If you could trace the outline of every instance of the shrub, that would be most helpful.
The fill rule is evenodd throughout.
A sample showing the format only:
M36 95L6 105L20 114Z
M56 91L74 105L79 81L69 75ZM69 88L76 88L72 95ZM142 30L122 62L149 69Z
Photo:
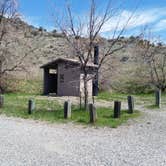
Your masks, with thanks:
M37 36L38 34L39 33L35 30L31 31L31 33L33 36Z

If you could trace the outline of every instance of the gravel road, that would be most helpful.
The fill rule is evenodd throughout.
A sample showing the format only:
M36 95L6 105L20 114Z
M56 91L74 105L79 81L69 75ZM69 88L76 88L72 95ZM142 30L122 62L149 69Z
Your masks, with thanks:
M125 166L166 166L166 111L145 111L144 116L136 120L129 121L128 123L116 129L106 128L98 128L86 127L70 124L48 124L40 122L6 117L2 115L0 117L0 166L73 166Z

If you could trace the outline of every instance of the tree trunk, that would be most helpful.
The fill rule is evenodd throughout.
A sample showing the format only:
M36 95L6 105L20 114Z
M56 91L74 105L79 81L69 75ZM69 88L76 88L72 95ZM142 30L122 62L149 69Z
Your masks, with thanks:
M85 110L88 110L88 89L87 84L88 86L87 81L87 74L84 74L84 106Z
M4 91L1 85L0 86L0 94L3 94L4 92Z
M2 94L2 88L1 85L2 87L2 82L1 75L0 73L0 94Z
M0 94L4 93L3 92L2 83L2 61L0 61Z
M2 83L3 79L2 81L3 77L1 73L0 74L0 94L3 94L4 92L3 81Z

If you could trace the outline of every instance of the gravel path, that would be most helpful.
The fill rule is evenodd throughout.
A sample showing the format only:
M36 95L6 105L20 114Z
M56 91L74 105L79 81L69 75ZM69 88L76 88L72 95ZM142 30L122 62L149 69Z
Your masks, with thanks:
M116 129L104 128L100 128L96 129L91 127L86 127L70 124L49 124L27 120L11 118L8 118L4 116L0 116L0 166L67 166L80 166L84 165L89 166L103 166L107 165L112 166L166 166L166 111L145 111L144 115L145 116L133 121L133 120L122 126Z

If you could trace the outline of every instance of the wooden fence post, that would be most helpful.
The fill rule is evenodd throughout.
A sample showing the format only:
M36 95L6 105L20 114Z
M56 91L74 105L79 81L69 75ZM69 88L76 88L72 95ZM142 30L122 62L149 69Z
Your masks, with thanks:
M89 113L90 119L90 123L95 123L97 119L97 115L96 108L94 105L95 104L90 103L89 106Z
M114 104L114 118L120 118L121 110L121 102L119 101L115 101Z
M4 96L2 95L0 95L0 108L3 108L4 104Z
M161 106L161 90L156 90L155 95L155 105L160 108Z
M34 112L35 106L35 102L31 99L29 99L28 104L28 114L32 114L33 110Z
M132 96L128 96L127 100L128 98L128 113L131 114L133 113L134 109L134 98Z
M64 118L66 119L71 118L71 102L69 101L65 101L64 106Z

